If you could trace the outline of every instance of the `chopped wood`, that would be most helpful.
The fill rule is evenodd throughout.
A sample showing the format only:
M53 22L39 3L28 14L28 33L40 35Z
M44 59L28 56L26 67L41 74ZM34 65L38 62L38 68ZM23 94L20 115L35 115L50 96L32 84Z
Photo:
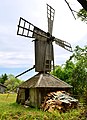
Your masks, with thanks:
M55 92L52 92L48 93L46 97L44 97L44 100L42 104L41 103L41 108L42 110L52 112L57 109L57 110L61 112L66 112L64 111L68 110L72 108L76 108L78 104L78 100L70 96L70 94L64 91L59 91Z

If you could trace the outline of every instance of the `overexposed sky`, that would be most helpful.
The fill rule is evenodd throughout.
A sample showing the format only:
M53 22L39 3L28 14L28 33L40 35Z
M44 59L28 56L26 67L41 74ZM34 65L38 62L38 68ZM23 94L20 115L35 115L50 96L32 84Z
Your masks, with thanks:
M64 1L65 0L37 0L39 1L33 0L14 0L16 1L8 0L0 0L0 74L9 73L11 73L15 75L33 66L34 64L34 44L31 39L19 36L17 36L17 27L19 19L19 17L22 17L47 32L47 14L46 3L52 6L55 10L55 15L53 29L53 36L57 37L70 43L74 49L76 45L82 46L87 45L87 24L84 23L79 20L80 19L75 20L72 15L67 5ZM64 64L64 62L68 59L71 54L71 53L65 50L57 45L54 44L55 62L55 64L60 64L58 65ZM73 9L77 11L81 8L80 4L76 1L78 0L67 0L70 4L72 8ZM33 76L33 73L29 73L32 74Z

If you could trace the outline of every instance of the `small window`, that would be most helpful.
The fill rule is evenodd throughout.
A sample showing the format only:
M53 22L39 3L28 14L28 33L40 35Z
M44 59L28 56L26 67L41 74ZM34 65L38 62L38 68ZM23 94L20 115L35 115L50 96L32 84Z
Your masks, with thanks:
M51 60L46 60L46 69L50 70L51 68Z

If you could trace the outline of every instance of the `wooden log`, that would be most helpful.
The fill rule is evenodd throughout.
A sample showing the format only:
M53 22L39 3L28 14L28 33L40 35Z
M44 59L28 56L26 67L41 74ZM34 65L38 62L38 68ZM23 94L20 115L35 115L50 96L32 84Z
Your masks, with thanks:
M44 100L41 106L41 109L45 111L53 112L53 110L57 109L58 111L63 112L67 111L68 109L75 108L77 106L78 102L79 101L71 97L70 96L70 95L64 91L59 91L55 92L52 92L46 95L48 96L44 97Z

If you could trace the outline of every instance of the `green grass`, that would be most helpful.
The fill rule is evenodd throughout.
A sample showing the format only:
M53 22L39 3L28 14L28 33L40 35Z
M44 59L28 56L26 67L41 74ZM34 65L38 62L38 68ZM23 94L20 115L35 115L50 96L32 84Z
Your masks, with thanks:
M87 119L83 116L82 115L83 109L77 109L71 110L65 113L61 113L61 114L57 111L52 112L54 113L45 112L35 108L26 108L23 106L16 103L16 94L0 94L0 120L85 120Z

